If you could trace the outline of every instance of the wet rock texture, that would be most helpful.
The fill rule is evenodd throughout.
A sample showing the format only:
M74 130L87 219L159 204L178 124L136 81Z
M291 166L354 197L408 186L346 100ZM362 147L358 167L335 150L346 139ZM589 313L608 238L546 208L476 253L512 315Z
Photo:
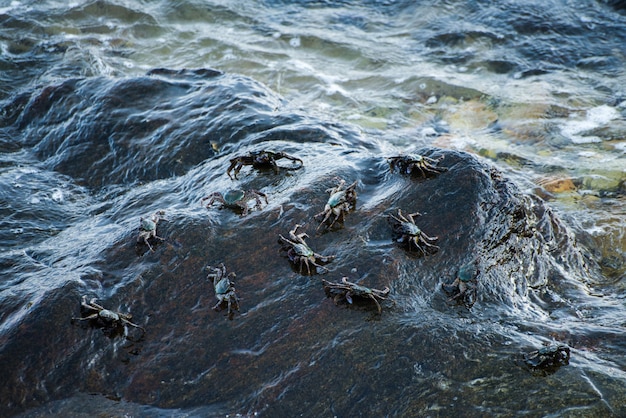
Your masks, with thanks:
M511 347L524 346L517 329L542 338L555 335L548 315L576 316L567 298L587 299L582 280L594 266L582 256L566 226L537 198L522 193L498 169L467 153L426 147L411 150L437 160L448 170L430 178L415 178L392 172L377 142L347 127L324 123L296 113L280 113L280 99L252 81L208 71L159 71L133 80L76 79L49 86L6 104L5 128L24 132L20 138L47 170L67 177L88 190L91 203L55 241L74 248L58 256L53 250L33 252L45 266L34 270L49 283L37 300L26 292L2 299L1 311L18 322L4 325L0 337L0 380L13 383L0 387L0 414L4 416L59 399L72 397L102 411L106 407L84 401L84 393L160 408L209 408L212 413L264 413L268 416L322 415L354 416L419 415L445 404L450 413L478 414L473 405L497 406L505 399L509 410L556 410L583 397L598 412L577 372L566 376L568 392L547 385L544 394L528 400L538 381L511 361ZM128 337L107 338L101 330L70 324L85 293L110 309L133 314L133 321L147 330L143 337L128 329ZM325 274L301 276L281 251L277 236L287 234L296 223L303 224L312 250L335 257ZM225 174L230 157L261 148L287 152L305 161L302 170L277 173L244 168L235 182ZM321 277L337 282L343 276L368 287L392 289L380 316L373 305L337 306L324 293ZM386 216L400 209L406 213L421 212L415 223L428 235L438 237L439 250L424 257L393 242ZM356 209L346 214L343 227L317 233L314 215L322 211L337 177L359 184ZM227 209L205 209L199 202L204 195L234 187L264 191L270 204L244 217ZM210 309L217 302L205 266L223 263L235 274L241 310L231 319ZM452 282L461 266L476 262L476 302L471 308L449 301L441 285ZM155 252L136 253L135 244L139 217L163 208L169 221L160 223L157 231L166 241L155 245ZM100 229L97 241L71 243L90 226ZM76 404L54 406L69 412ZM466 384L480 377L484 383Z

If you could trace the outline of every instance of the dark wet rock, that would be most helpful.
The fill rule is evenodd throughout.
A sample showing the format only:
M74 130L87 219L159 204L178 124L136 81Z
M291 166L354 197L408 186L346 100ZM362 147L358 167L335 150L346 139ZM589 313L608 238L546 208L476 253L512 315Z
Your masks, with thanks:
M626 14L626 1L622 0L600 0L601 2L606 4L613 8L617 11L623 14Z
M446 411L457 415L476 405L499 402L495 391L463 386L463 397L451 399L450 381L478 381L486 376L519 373L507 358L492 353L514 339L519 329L545 337L555 332L547 317L578 319L577 308L569 300L593 302L583 283L594 269L577 246L572 233L540 199L524 194L493 165L464 152L425 147L413 151L439 161L446 170L433 178L414 178L393 173L374 138L364 138L354 129L287 112L276 97L251 80L201 71L188 74L159 70L157 75L127 79L75 79L35 92L24 106L14 106L11 129L24 129L23 141L46 166L101 191L92 205L40 249L23 254L14 263L45 282L46 290L28 300L6 298L0 308L6 325L0 336L0 380L14 383L0 387L0 415L4 416L79 393L95 393L114 399L168 409L216 405L217 413L264 413L268 416L315 415L356 416L365 402L370 415L419 415L435 404L453 405ZM301 276L281 254L276 238L303 222L311 236L317 224L314 219L328 201L327 186L337 177L359 181L359 201L340 229L311 237L317 252L335 256L324 278L333 282L350 273L351 281L381 290L389 286L394 305L374 319L358 309L337 309L324 293L319 276ZM209 192L233 187L226 171L232 154L271 148L297 156L305 162L301 170L275 173L252 170L240 173L237 187L259 189L268 196L268 205L243 217L229 211L207 211L199 202ZM105 338L99 330L71 326L71 318L80 314L77 302L82 294L92 294L110 309L131 314L146 332L141 342ZM438 237L439 251L422 257L394 244L386 215L398 212L420 212L419 227ZM223 263L236 273L240 313L229 322L211 308L215 303L214 288L203 267ZM167 240L140 258L134 251L137 218L158 209L167 210L168 221L158 233ZM475 262L476 299L470 309L450 304L441 284L453 282L462 266ZM584 377L570 376L568 393L557 393L564 404L589 388ZM528 393L536 384L521 372L510 392ZM554 395L533 402L533 408L552 412ZM525 397L508 399L510 408L528 408Z
M284 116L273 111L281 105L281 100L271 92L248 78L223 74L212 70L189 70L173 71L161 69L154 70L144 77L114 79L102 77L69 79L2 103L2 110L5 115L0 125L12 130L23 146L30 147L46 168L70 176L82 185L98 189L116 184L130 185L184 174L203 161L222 152L236 151L233 147L271 139L287 139L301 142L327 140L330 127L308 126L305 118L294 114ZM344 142L339 132L335 136L337 143Z

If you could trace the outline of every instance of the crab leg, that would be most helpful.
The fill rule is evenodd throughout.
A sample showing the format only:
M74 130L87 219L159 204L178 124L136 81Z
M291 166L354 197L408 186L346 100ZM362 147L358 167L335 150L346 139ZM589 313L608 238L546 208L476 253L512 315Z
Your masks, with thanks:
M221 205L225 205L226 203L223 197L219 192L215 192L210 195L205 197L201 199L201 204L204 204L205 199L206 200L210 200L206 203L205 207L208 208L214 203L217 201L217 202L223 204Z
M236 158L234 158L230 160L230 165L228 169L227 170L227 174L229 178L233 179L233 176L231 176L231 172L234 168L235 172L234 173L234 178L237 179L237 175L242 167L242 163Z
M235 204L240 208L241 208L242 212L241 216L247 216L249 210L248 206L247 201L246 201Z
M297 224L296 224L293 229L289 232L290 238L303 244L305 244L304 239L309 238L308 234L304 232L296 235L297 229L303 225Z
M379 315L380 314L382 313L382 308L378 301L377 300L372 294L368 295L371 300L373 300L377 307Z
M323 219L320 223L316 229L316 231L320 229L321 226L325 224L330 217L332 213L332 211L328 211L328 212L323 211L314 216L314 218L317 218L322 215L325 215ZM336 219L330 224L331 228L334 223L335 223Z
M231 303L231 299L229 297L227 304L227 313L229 316L232 315Z
M71 318L74 320L81 320L79 321L90 320L97 319L98 315L98 313L94 313L86 317L74 318L76 317Z
M426 239L430 241L433 241L438 240L438 237L431 237L422 232L421 235L421 237ZM426 243L428 245L435 246L433 245Z
M261 197L263 197L267 205L268 203L268 202L266 194L263 193L255 190L251 190L251 192L253 195L256 201L256 207L257 209L261 209L262 205Z
M407 215L411 223L415 224L414 216L421 216L421 213L417 212L410 214Z
M137 328L141 330L145 333L146 332L144 328L131 322L126 319L122 318L120 318L122 322L133 327Z
M422 246L421 246L417 237L414 237L410 242L412 242L416 248L422 252L424 256L425 256L429 255L427 253ZM425 242L424 243L424 244L430 247L437 248L437 249L440 247L432 245ZM409 246L409 252L410 250L410 244Z
M148 237L143 237L143 241L148 247L151 252L155 252L155 251L149 242Z
M296 170L302 168L304 164L303 165L303 160L302 160L299 158L290 156L286 154L282 153L280 154L281 158L286 158L290 160L294 163L296 163L296 162L300 164L298 167L283 167L284 169L289 170Z
M309 275L311 274L310 267L310 266L307 259L303 258L301 258L300 261L300 266L299 271L301 275L302 273L303 264L306 265L307 270L307 274Z
M97 298L92 298L89 303L90 304L84 303L81 304L87 308L94 310L104 310L105 308L100 305L96 303ZM87 299L84 297L83 301L85 301Z
M319 269L323 269L326 272L330 271L324 266L320 265L313 261L311 263L315 266L321 268ZM310 274L310 271L309 272Z

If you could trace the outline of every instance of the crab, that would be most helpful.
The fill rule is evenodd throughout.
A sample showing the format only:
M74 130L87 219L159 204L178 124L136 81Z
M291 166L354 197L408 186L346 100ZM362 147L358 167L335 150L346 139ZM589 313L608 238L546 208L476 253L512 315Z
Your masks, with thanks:
M126 325L139 329L145 334L145 329L129 320L133 319L131 314L125 314L109 310L96 303L97 298L93 298L87 303L87 296L83 294L81 302L81 318L72 318L73 320L84 321L90 321L95 326L102 328L108 335L112 336L120 334L123 332L123 327Z
M216 297L218 301L213 309L218 312L224 309L224 305L227 305L229 319L233 318L234 314L233 310L239 311L239 299L236 294L233 280L236 278L236 274L233 272L226 274L226 266L222 262L218 267L206 266L211 271L207 276L208 280L212 280Z
M390 291L388 287L382 290L365 287L348 281L347 277L342 277L341 283L333 283L322 279L322 281L327 297L333 296L334 301L337 305L338 301L344 300L351 304L353 303L353 298L368 299L374 302L377 308L379 314L383 311L379 301L387 300L386 299Z
M404 216L402 212L399 208L397 217L391 214L387 216L392 229L392 239L397 242L405 243L409 251L414 247L425 255L426 255L430 252L438 251L439 247L433 243L439 238L437 237L431 237L425 234L415 223L414 216L421 216L421 214L417 212Z
M568 365L570 357L570 349L567 345L559 344L551 344L522 355L522 361L525 367L531 370L531 371L546 375L554 372L563 365Z
M227 171L228 176L232 179L231 173L234 169L234 178L237 179L237 176L241 169L245 165L252 165L253 167L258 169L269 168L273 169L277 174L279 170L279 166L276 163L276 161L284 158L292 161L292 163L299 163L299 165L295 167L281 167L288 170L296 170L302 168L303 162L300 158L294 157L283 152L274 152L262 150L250 152L247 155L239 156L230 159L230 165Z
M357 194L355 190L357 184L357 180L349 186L344 188L346 180L340 179L338 185L332 188L327 189L326 192L331 193L323 211L314 216L317 219L323 217L321 222L317 229L324 225L329 221L328 228L330 228L338 221L343 223L346 212L355 209Z
M421 175L424 178L431 176L431 177L441 173L447 171L447 168L435 166L436 164L444 158L442 157L435 159L417 154L410 154L406 155L396 156L387 158L392 171L398 168L399 172L403 174L412 175L413 173Z
M137 239L137 243L143 243L148 246L151 252L155 251L149 241L153 239L164 241L164 238L158 236L156 231L158 223L162 220L168 220L164 217L166 211L160 210L153 214L150 218L140 218L140 224L139 233Z
M220 203L224 207L230 208L241 213L242 216L246 216L250 210L248 204L252 199L256 202L255 206L257 209L261 209L262 203L261 198L264 198L266 205L268 202L266 194L256 190L252 189L246 191L242 190L230 190L223 194L219 192L215 192L201 199L201 205L205 200L209 200L205 205L207 209L211 207L213 203Z
M456 278L451 284L443 284L442 287L445 292L450 296L449 301L458 300L456 301L463 302L466 306L470 307L474 304L476 297L476 287L474 282L478 272L474 263L469 263L464 265L460 268Z
M310 265L320 268L328 272L327 268L318 263L327 263L334 259L334 256L323 256L314 252L307 244L304 239L309 236L305 233L296 234L298 228L303 225L297 224L289 233L289 239L279 234L279 242L283 245L283 250L287 252L287 256L294 265L298 266L298 270L300 274L303 274L303 268L306 267L307 274L311 276L311 270Z

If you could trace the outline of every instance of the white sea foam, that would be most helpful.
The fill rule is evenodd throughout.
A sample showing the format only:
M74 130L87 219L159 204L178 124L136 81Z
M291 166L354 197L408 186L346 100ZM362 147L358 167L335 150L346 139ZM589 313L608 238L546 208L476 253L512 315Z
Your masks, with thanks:
M601 138L594 135L585 135L585 133L607 124L613 120L620 118L621 116L620 112L613 107L606 105L602 105L589 109L586 113L585 118L581 120L579 119L567 121L561 129L562 134L573 142L578 144L596 142L601 142Z

